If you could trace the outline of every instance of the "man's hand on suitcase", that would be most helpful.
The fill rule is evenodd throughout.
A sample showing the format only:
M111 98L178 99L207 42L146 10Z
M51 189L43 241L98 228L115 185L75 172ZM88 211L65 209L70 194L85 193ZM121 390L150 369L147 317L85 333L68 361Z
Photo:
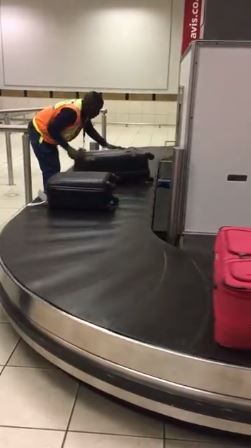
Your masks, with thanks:
M86 150L82 148L79 148L77 152L77 158L84 158L86 155Z
M84 149L80 148L77 150L69 145L67 149L68 156L72 159L75 160L78 158L83 158L85 155L86 151Z
M120 150L124 149L126 149L120 146L116 146L108 143L106 145L107 149L113 150L114 148L114 150L117 149L122 149Z
M78 156L78 151L74 148L69 145L67 148L67 151L68 155L71 159L76 160Z

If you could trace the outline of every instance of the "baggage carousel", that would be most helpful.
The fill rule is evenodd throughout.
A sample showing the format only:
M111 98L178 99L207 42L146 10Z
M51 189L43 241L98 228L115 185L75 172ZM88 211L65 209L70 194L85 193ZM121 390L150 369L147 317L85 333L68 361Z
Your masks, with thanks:
M222 349L213 342L213 319L211 293L212 239L203 240L199 237L185 241L182 250L172 246L156 236L151 229L154 188L152 184L119 187L120 207L114 212L51 212L43 205L26 207L5 227L0 237L0 263L1 301L14 326L26 342L45 357L72 375L89 384L118 398L154 412L197 424L227 431L251 435L251 352L239 352ZM165 155L165 150L155 149L156 159L150 165L155 173L158 159Z

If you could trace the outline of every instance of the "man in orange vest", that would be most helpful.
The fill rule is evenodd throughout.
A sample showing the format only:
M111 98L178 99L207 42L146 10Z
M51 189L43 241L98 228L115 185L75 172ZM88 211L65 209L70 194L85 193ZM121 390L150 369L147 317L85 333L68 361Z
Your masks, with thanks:
M99 114L103 106L102 93L90 92L85 95L84 100L80 99L64 101L52 106L47 107L37 113L29 124L28 129L30 141L36 157L37 157L43 178L44 190L46 194L48 180L53 175L60 171L60 163L57 145L62 146L67 152L70 158L76 159L79 153L76 149L69 145L69 142L75 138L82 130L88 134L91 138L102 146L113 150L115 146L108 143L93 127L91 120Z

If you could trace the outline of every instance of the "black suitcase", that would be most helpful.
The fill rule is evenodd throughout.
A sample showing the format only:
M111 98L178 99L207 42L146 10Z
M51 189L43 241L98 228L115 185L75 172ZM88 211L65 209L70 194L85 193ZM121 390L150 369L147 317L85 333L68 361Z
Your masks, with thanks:
M149 164L149 160L154 159L154 155L150 153L142 153L135 149L130 149L126 150L106 150L87 152L83 153L75 160L74 171L106 171L114 173L118 178L118 183L126 183L143 182L152 180L150 176Z
M115 186L115 177L113 174L100 172L75 172L70 171L63 173L59 173L51 177L48 183L47 195L48 197L48 204L50 209L90 210L111 210L115 208L118 203L118 198L114 197L113 193Z

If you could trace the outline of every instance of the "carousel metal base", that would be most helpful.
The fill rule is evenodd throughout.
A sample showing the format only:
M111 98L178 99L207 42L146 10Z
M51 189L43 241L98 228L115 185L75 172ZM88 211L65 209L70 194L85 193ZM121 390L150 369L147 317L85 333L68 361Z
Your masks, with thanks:
M196 424L232 432L251 435L251 353L225 350L217 346L213 340L213 319L211 299L211 256L210 245L191 240L181 250L171 246L156 237L150 229L153 189L151 185L124 187L119 191L120 207L113 213L91 213L49 212L45 206L27 207L6 226L0 237L1 266L0 271L0 295L2 304L16 329L31 346L45 357L72 375L93 386L123 400L152 411Z

